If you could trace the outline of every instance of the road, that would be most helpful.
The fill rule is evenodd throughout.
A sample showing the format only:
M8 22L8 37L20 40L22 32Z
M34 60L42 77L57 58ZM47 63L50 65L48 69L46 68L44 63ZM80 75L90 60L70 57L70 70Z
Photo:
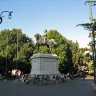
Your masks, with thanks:
M68 80L64 83L63 84L59 84L55 85L56 84L46 85L37 85L23 84L13 81L0 81L0 96L96 96L96 92L93 91L90 87L93 82L93 80L87 80L83 81L82 79L78 79L74 80Z

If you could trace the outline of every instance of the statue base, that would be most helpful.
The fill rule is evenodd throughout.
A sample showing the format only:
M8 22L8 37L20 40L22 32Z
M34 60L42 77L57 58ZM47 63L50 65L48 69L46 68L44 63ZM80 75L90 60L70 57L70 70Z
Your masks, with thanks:
M59 75L60 73L58 69L58 59L57 55L53 54L43 54L39 53L37 54L33 54L32 59L32 65L31 74L38 75Z

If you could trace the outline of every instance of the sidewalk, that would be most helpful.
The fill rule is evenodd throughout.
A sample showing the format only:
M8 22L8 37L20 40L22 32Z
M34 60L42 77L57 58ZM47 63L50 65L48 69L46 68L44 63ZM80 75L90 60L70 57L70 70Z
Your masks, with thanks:
M13 81L0 81L0 96L32 96L30 95L35 96L96 96L96 91L95 93L92 89L91 91L91 85L93 82L93 80L85 79L86 80L79 79L75 79L73 80L69 80L64 83L60 84L44 85L37 85L23 84L17 83Z

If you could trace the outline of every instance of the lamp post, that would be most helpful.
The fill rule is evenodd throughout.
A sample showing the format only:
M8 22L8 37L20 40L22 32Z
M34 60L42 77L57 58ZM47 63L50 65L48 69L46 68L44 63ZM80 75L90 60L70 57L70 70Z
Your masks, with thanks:
M3 21L4 14L3 16L4 13L8 13L8 18L11 19L12 17L12 15L13 11L2 11L0 15L0 25Z
M92 47L93 55L93 59L94 71L94 82L96 85L96 39L95 41L96 37L96 22L94 22L92 28L93 26L92 30L93 28L92 33Z
M5 72L5 81L7 79L7 75L8 67L7 69L8 65L8 58L7 60L8 56L8 35L6 41L7 41L6 48L6 59Z
M18 29L17 31L17 55L16 66L16 70L18 70Z
M0 25L3 21L4 14L3 16L4 13L8 13L8 18L11 19L12 17L12 15L13 11L2 11L0 15ZM8 63L7 65L8 61L7 58L8 58L7 54L8 56L7 50L8 52L8 35L7 37L7 43L6 47L7 45L6 50L6 60L5 73L5 79L7 79L7 68L8 66L7 67Z
M90 17L89 18L91 22L92 23L85 23L76 25L78 26L79 25L84 27L85 29L90 31L91 33L90 32L91 36L90 36L92 39L92 45L91 43L92 47L93 59L94 73L94 84L96 84L96 18L93 18L92 10L92 6L93 8L96 4L96 0L88 0L84 3L86 4L87 2L89 6L89 11Z

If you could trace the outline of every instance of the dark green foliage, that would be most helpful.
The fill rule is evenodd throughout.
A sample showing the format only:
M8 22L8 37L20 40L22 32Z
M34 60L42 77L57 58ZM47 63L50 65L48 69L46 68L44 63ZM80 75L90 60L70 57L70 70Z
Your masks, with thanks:
M16 68L18 69L22 69L22 71L26 73L27 71L27 73L29 72L31 67L29 66L31 66L30 57L32 56L34 48L34 45L31 39L32 38L30 38L24 34L23 34L21 29L14 29L10 30L4 29L6 30L2 30L0 33L0 56L3 58L0 58L0 65L4 64L3 65L4 67L6 63L6 59L7 61L8 65L7 63L8 70L11 70L15 68L16 70ZM5 60L2 59L5 58ZM17 57L18 54L18 59Z
M50 48L51 46L51 53L56 54L57 54L58 58L59 65L59 69L61 73L76 73L78 70L78 61L80 53L79 49L79 45L78 42L75 43L67 39L63 36L56 30L50 30L46 32L47 36L47 40L50 39L48 40L55 39L53 40L57 43L53 44L55 43L51 43Z
M58 56L59 70L62 73L68 74L67 73L71 74L75 74L81 69L79 69L81 65L80 57L83 57L83 60L89 62L90 62L90 58L88 54L84 55L85 49L80 49L79 46L78 42L74 42L70 40L69 40L60 34L57 30L53 30L45 31L44 35L36 34L35 33L36 40L36 44L33 43L35 42L32 42L31 38L30 38L24 34L23 34L21 29L15 29L9 30L5 29L0 32L0 72L4 72L6 64L6 60L7 60L8 66L8 70L13 70L11 69L17 68L24 72L25 73L30 73L31 65L31 58L30 58L33 54L34 53L41 53L56 54ZM17 50L17 42L18 44L18 53ZM18 37L18 43L17 40L17 35ZM90 69L89 66L88 68ZM18 59L17 57L18 55Z

